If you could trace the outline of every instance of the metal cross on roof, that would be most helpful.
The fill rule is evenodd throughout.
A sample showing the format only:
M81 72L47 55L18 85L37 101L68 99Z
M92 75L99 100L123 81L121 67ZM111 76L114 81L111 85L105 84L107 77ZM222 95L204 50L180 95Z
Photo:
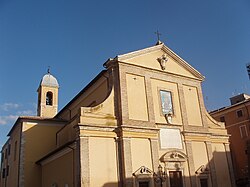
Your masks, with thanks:
M154 33L157 35L158 43L160 41L160 37L161 33L160 34L158 30Z
M50 66L48 66L48 68L47 73L50 74Z

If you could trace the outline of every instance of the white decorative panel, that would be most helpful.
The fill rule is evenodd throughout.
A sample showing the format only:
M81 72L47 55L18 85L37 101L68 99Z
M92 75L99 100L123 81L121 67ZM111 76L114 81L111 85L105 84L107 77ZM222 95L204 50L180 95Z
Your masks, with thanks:
M180 149L184 148L182 146L182 141L180 131L179 129L161 129L160 132L160 143L161 149L166 149L173 148Z

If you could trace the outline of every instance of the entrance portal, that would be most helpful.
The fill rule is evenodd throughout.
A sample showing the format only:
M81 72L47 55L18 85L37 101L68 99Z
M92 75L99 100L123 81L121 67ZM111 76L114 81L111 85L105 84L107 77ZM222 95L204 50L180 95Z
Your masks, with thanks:
M139 183L139 187L149 187L149 181L142 181L140 182Z
M170 185L170 187L183 187L182 174L182 172L180 171L169 171Z

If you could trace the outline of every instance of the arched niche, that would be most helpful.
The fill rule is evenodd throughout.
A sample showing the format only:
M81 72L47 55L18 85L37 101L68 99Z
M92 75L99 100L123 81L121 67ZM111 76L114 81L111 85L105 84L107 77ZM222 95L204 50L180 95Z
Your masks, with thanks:
M46 105L52 106L53 104L53 93L49 91L49 92L46 93Z

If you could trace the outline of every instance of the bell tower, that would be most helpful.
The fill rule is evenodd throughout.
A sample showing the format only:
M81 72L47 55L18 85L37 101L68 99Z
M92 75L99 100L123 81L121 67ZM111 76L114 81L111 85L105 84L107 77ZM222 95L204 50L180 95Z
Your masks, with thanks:
M52 118L57 114L58 108L58 93L59 85L57 79L50 73L50 69L49 68L47 74L44 75L40 83L38 90L37 89L38 95L38 99L37 116L44 117Z

